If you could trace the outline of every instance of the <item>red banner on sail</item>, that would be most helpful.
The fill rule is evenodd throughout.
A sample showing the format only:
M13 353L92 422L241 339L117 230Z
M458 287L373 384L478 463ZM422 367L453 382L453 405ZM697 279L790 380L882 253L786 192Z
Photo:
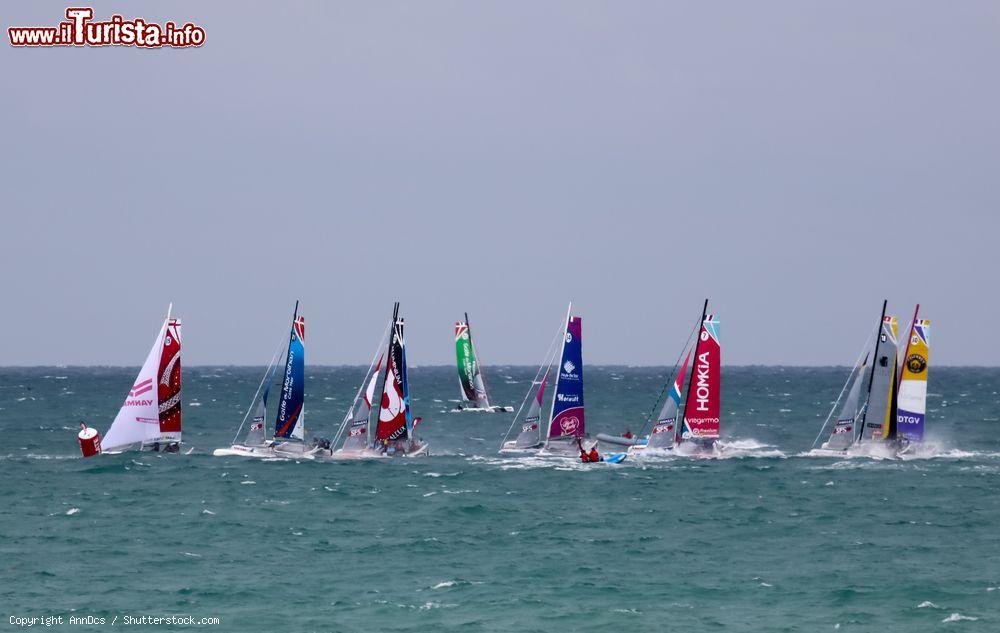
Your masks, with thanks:
M181 324L179 319L170 318L164 337L157 376L157 391L159 407L159 427L161 433L181 433L181 425Z
M719 340L719 325L710 314L702 324L695 353L692 379L688 387L684 418L683 439L715 439L720 437L721 346Z

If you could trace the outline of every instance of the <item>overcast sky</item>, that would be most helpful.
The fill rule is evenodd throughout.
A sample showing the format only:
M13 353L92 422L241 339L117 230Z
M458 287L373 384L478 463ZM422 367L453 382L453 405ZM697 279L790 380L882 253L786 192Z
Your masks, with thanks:
M170 300L183 319L186 364L265 364L288 326L296 297L307 320L307 363L366 363L397 299L408 322L408 356L415 365L453 363L452 323L468 310L484 363L538 364L570 300L584 320L584 356L588 363L671 364L707 296L721 321L724 361L733 364L850 364L877 319L883 297L905 322L917 300L932 323L933 363L996 364L1000 295L996 278L1000 197L1000 3L826 2L279 2L266 13L237 2L94 2L96 16L199 23L208 37L199 49L70 48L16 49L0 41L0 180L1 364L141 364ZM56 25L67 3L4 2L1 26Z

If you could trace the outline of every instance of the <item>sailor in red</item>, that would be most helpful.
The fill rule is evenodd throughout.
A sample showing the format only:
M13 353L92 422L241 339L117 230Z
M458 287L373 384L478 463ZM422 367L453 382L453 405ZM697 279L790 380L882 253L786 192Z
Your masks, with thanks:
M590 452L588 456L588 462L599 462L603 460L597 451L596 447L593 447Z

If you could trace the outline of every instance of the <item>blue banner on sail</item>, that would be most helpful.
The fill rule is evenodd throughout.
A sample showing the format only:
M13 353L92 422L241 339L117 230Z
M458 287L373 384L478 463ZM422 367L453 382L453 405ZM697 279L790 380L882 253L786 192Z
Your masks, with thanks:
M303 437L300 421L304 404L304 317L298 316L293 324L289 343L281 394L274 434L275 438Z
M582 319L578 317L570 317L566 328L560 365L553 403L552 416L549 432L549 438L562 437L581 437L585 435L584 398L582 348Z

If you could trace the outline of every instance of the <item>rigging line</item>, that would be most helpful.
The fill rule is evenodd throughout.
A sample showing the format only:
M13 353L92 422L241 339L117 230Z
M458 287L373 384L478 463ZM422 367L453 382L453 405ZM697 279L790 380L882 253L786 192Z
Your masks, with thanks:
M811 450L815 448L817 443L821 438L840 401L847 389L855 372L862 361L862 355L866 353L876 331L872 331L869 335L864 344L837 398L833 404L818 434L811 447ZM881 322L878 327L881 328ZM858 417L856 413L855 419Z
M504 436L501 446L506 442L520 415L524 406L535 391L534 387L540 383L540 378L543 374L543 368L546 372L551 366L554 352L557 348L557 342L563 334L565 324L560 324L552 340L541 365L540 365L532 382L514 416L510 426ZM541 428L541 420L539 420L539 428Z
M653 421L657 411L664 396L673 385L678 367L691 339L696 333L700 325L700 319L693 327L687 338L673 367L668 375L665 383L654 404L652 409L643 421L643 424L637 437L641 437L645 434L645 430L649 423Z
M233 440L232 444L236 444L244 426L246 421L253 410L253 406L256 401L271 370L277 360L278 355L282 348L285 342L285 335L282 335L269 363L251 401L251 403L241 423Z
M374 367L383 347L383 343L387 336L391 324L387 324L378 341L377 348L364 377L346 414L331 444L331 448L336 446L352 416L358 401L367 386Z

